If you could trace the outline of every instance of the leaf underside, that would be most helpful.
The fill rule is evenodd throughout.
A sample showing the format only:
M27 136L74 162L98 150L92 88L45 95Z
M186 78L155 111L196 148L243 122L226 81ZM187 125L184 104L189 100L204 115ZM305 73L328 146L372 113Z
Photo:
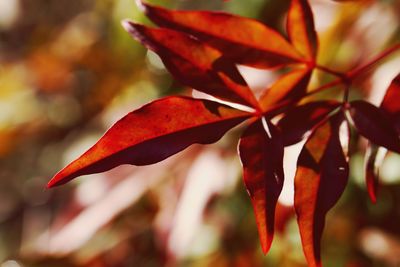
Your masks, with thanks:
M234 64L222 57L222 54L217 50L183 33L168 29L158 29L148 27L128 21L124 21L123 25L130 34L148 48L158 54L169 71L179 82L203 92L225 100L253 107L257 107L258 103L250 89Z
M372 203L376 203L377 199L377 195L379 184L379 169L383 161L384 155L380 157L379 152L383 149L378 146L369 142L366 149L364 169L365 169L365 177L368 193ZM379 108L389 116L397 131L397 133L400 133L400 74L398 74L393 80L387 90L383 100Z

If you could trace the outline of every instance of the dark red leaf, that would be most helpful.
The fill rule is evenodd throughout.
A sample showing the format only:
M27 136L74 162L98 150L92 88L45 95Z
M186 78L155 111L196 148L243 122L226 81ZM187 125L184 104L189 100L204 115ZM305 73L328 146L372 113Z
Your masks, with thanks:
M340 103L336 101L320 101L316 102L311 102L294 108L285 113L284 117L278 121L278 127L281 129L285 146L288 146L297 143L303 139L305 134L309 131L325 118L335 109L339 107Z
M373 203L376 203L377 198L377 194L379 183L379 169L383 161L385 153L379 153L384 150L378 146L368 142L365 158L365 177L368 191L370 198ZM390 118L394 124L396 128L398 133L400 133L400 73L394 79L387 90L383 100L380 107Z
M391 118L396 127L398 132L400 132L400 78L400 74L398 74L393 80L386 92L385 96L381 104L381 109L383 109Z
M266 90L264 94L260 98L260 104L263 110L267 112L274 109L276 105L285 101L288 101L288 103L292 103L296 102L306 94L308 84L311 76L312 70L308 69L296 69L279 78L270 88Z
M278 198L282 189L284 179L283 166L283 159L284 147L278 129L271 123L267 124L264 119L255 122L245 131L240 141L239 147L239 151L244 170L244 182L251 199L257 223L259 235L264 254L268 252L273 238L274 230L274 226L275 210Z
M325 217L328 211L333 207L340 197L346 186L349 172L347 159L343 151L339 130L344 121L344 117L342 113L338 113L317 128L306 143L300 154L297 165L298 167L295 178L295 207L304 251L309 267L321 266L320 244L325 222Z
M228 13L204 11L174 11L150 5L141 1L137 1L140 7L142 7L148 17L160 26L174 29L188 33L216 48L223 52L225 56L240 64L248 65L260 68L270 68L301 61L301 56L287 40L277 32L258 21L252 19L236 16Z
M124 20L123 25L128 32L136 39L142 43L148 48L158 54L172 75L179 81L198 90L222 99L254 107L258 107L258 103L251 91L233 63L227 61L221 57L222 54L217 50L194 39L189 36L179 32L167 29L159 29L151 28Z
M292 0L287 19L287 31L291 42L298 51L308 60L314 62L316 57L318 42L313 19L313 14L308 2L308 0Z
M97 143L81 156L55 175L49 183L48 187L64 184L74 178L82 175L107 171L122 164L145 165L156 163L178 152L195 143L206 144L216 142L231 128L248 118L251 114L233 109L227 106L207 100L200 100L184 97L168 97L153 102L144 106L137 110L130 113L113 125Z
M390 150L400 153L400 139L398 134L394 126L387 115L381 110L375 106L369 103L364 101L358 100L350 103L349 114L351 115L347 117L349 117L350 121L355 127L359 133L371 141L373 143L385 147Z

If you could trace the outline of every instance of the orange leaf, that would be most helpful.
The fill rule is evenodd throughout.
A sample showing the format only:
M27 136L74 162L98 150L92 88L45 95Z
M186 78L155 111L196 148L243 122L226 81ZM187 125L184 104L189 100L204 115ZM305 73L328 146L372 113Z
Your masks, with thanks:
M288 101L288 103L293 103L297 101L301 98L306 94L308 84L311 76L312 70L306 69L298 69L290 72L280 78L268 89L265 92L260 98L260 104L262 108L266 112L273 109L276 105L285 101Z
M200 100L184 97L167 97L148 104L137 110L130 113L113 125L97 143L81 156L55 175L48 184L48 188L63 184L76 177L87 174L104 172L122 164L145 165L156 163L178 152L195 143L206 144L216 142L230 129L251 116L249 113L239 111L218 103L206 100Z
M310 267L321 266L320 246L320 242L325 223L325 217L328 211L335 205L345 188L348 178L349 171L347 159L344 154L339 134L339 130L344 120L343 113L338 113L317 128L306 143L300 154L297 165L298 167L295 178L295 207L304 253Z
M263 119L255 122L245 131L240 141L239 147L239 151L244 170L244 182L251 199L256 219L260 240L264 254L268 252L273 238L274 230L274 226L275 210L278 198L282 189L284 177L283 168L283 159L284 147L278 130L272 123L263 123Z
M151 28L124 20L123 25L128 32L136 39L145 45L145 46L159 55L168 69L175 78L184 84L206 93L225 100L254 107L258 107L258 102L233 63L227 61L221 58L221 52L209 46L204 44L193 38L183 33L167 29L159 29Z
M317 35L315 29L313 18L313 14L308 2L308 0L292 0L287 19L287 30L290 40L296 49L309 61L314 62L316 56L318 44Z
M238 63L259 68L270 68L301 61L301 56L287 40L277 32L256 20L221 12L201 11L176 11L150 5L141 1L137 1L148 17L160 26L174 29L188 33L205 42L223 52L224 56L229 58Z

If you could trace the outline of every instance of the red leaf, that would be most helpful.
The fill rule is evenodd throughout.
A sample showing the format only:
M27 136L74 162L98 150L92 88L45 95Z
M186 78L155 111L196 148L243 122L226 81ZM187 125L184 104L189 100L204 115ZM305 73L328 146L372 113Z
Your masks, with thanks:
M339 134L339 130L344 120L342 113L338 113L329 120L317 128L306 143L300 155L297 163L298 167L295 178L295 208L302 241L303 248L309 267L321 266L320 243L325 223L325 217L328 211L333 207L340 197L345 188L348 178L349 169L347 160L344 154Z
M223 52L225 56L240 64L248 65L260 68L270 68L301 61L301 57L294 47L282 36L277 32L258 21L251 19L220 12L200 11L174 11L150 5L141 1L137 1L149 18L159 25L188 33L216 48Z
M396 127L399 133L400 131L400 100L399 102L400 96L400 74L398 74L393 80L386 92L385 96L381 104L381 109L382 109L390 116Z
M153 102L144 106L137 110L130 113L113 125L97 143L81 156L55 175L48 184L48 188L63 184L74 178L82 175L107 171L122 164L145 165L156 163L184 149L194 143L207 144L215 142L221 138L228 130L251 116L249 113L242 112L221 104L206 100L198 100L185 97L168 97Z
M318 44L317 35L314 24L312 11L307 0L292 0L287 19L287 30L290 40L296 49L308 60L314 62L316 56Z
M285 101L288 101L288 103L293 103L297 101L301 98L306 94L308 84L311 76L312 70L308 69L298 69L290 72L280 78L273 84L271 88L267 89L260 99L260 104L263 110L267 112L274 109L276 105Z
M272 123L263 123L263 119L255 122L245 131L240 141L239 147L239 151L244 170L244 182L251 199L257 223L259 235L264 254L268 252L273 238L274 230L274 226L275 210L278 198L282 189L284 177L283 168L283 155L284 149L278 129Z
M383 150L379 146L369 143L368 143L366 151L364 163L365 165L364 170L365 168L365 177L369 196L373 204L375 204L377 199L377 193L379 185L379 169L382 163L387 151Z
M373 143L377 145L385 147L390 150L400 153L400 139L398 134L394 126L391 122L389 117L385 113L375 106L369 103L364 101L358 100L350 103L349 114L350 114L349 118L351 123L355 126L359 133L368 139Z
M288 111L284 116L278 123L278 127L281 129L285 146L288 146L299 142L303 139L305 134L313 128L320 122L324 119L335 109L339 107L340 103L336 101L320 101L316 102L311 102L294 108Z
M258 107L258 103L251 91L233 63L228 62L221 57L222 54L217 50L198 41L185 34L175 31L167 29L159 29L151 28L124 20L123 25L128 32L136 39L142 43L148 48L158 54L172 75L179 81L198 90L222 99L254 107Z

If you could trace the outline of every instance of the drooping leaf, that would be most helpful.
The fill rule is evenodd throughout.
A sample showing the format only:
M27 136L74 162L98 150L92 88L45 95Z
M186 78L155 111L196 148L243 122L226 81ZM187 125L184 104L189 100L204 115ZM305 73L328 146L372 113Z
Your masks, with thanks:
M315 61L318 45L317 35L314 24L313 15L312 11L309 5L308 0L292 0L291 5L289 9L287 20L287 31L291 42L298 51L308 60L312 62Z
M279 120L278 125L282 132L283 139L285 146L288 146L297 143L303 139L305 134L309 131L325 118L335 109L339 107L340 103L336 101L319 101L315 102L311 102L300 106L295 107L287 112L285 114L283 118Z
M128 114L112 126L98 142L81 156L55 175L48 185L50 187L63 184L76 177L87 174L104 172L122 164L145 165L156 163L178 152L195 143L206 144L216 142L231 128L248 118L251 114L233 109L227 106L206 100L201 100L184 97L167 97L148 104Z
M250 196L257 223L259 235L264 254L268 252L273 238L274 230L274 226L275 210L278 198L282 189L284 177L283 168L283 157L284 147L278 129L271 123L267 123L263 119L255 122L245 131L240 141L239 148L239 152L244 170L244 182Z
M260 104L263 110L266 112L273 110L276 105L287 100L290 104L296 102L306 94L308 84L311 76L312 70L308 69L297 69L288 73L281 77L268 89L265 92L260 98Z
M393 80L387 90L383 100L381 104L381 109L383 109L390 117L395 125L396 128L399 133L400 131L400 100L399 102L400 96L400 74L398 74Z
M216 48L222 52L227 57L240 64L261 68L270 68L301 61L301 56L287 40L277 32L258 21L251 19L221 12L201 11L174 11L151 5L138 0L138 4L144 11L149 18L160 26L174 29L188 33Z
M377 200L377 195L379 184L379 169L381 165L386 154L387 150L372 143L368 143L367 147L364 161L365 177L369 196L373 204L375 204Z
M379 169L383 161L384 157L386 153L382 148L369 142L367 146L364 163L365 174L365 178L370 199L371 199L372 203L376 203L377 199L377 194L379 183ZM383 100L380 107L390 118L392 122L395 126L398 133L400 133L400 101L398 101L400 98L400 74L398 74L393 80L387 90Z
M167 68L176 79L184 84L206 93L225 100L255 107L259 106L253 94L234 64L221 57L222 54L217 50L183 33L168 29L157 29L148 27L128 21L124 21L123 25L128 32L136 39L142 43L148 48L158 54Z
M298 167L295 178L295 199L294 203L304 252L309 266L312 267L321 266L320 244L325 222L325 217L328 211L333 207L340 197L346 186L349 172L347 159L343 151L339 130L344 121L344 117L342 113L337 113L326 122L319 126L309 138L301 152L297 163Z
M385 147L390 150L400 153L400 139L398 134L393 124L388 116L381 110L375 106L365 101L359 100L350 102L349 115L351 116L348 116L350 121L355 127L359 133L368 139L373 143L377 145Z

